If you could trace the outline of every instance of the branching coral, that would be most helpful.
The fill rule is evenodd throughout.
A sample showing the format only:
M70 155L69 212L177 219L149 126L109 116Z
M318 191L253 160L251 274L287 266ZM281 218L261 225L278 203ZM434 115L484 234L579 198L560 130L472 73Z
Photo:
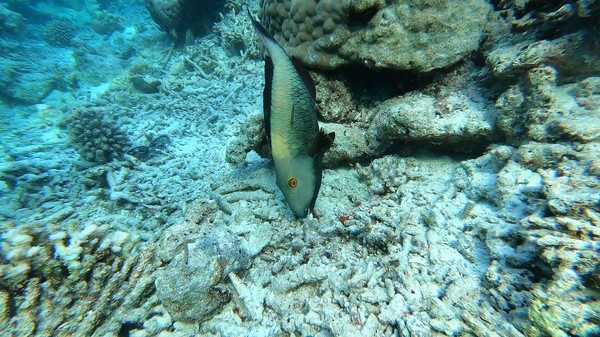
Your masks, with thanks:
M107 108L86 106L74 109L72 115L65 122L66 127L68 128L71 134L73 143L81 156L87 161L103 164L120 157L130 145L130 141L125 134L119 127L117 117L104 115Z
M259 50L256 41L254 30L247 22L247 18L244 12L229 11L226 15L220 14L221 21L215 24L214 29L215 33L221 37L224 48L236 55L242 54L246 57L257 57L259 54Z
M36 224L17 226L13 223L2 224L2 235L0 275L0 331L1 335L36 336L97 336L116 335L120 332L125 333L132 327L141 326L157 308L157 299L153 292L153 272L156 267L152 249L141 248L136 254L132 250L139 238L124 232L111 230L108 225L89 224L82 228L73 224L66 232Z

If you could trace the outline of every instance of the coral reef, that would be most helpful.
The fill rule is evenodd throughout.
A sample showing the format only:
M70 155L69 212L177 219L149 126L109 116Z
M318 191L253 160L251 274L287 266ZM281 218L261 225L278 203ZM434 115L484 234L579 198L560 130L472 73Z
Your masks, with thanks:
M240 169L235 175L246 177L242 180L234 179L214 187L213 201L200 212L195 212L197 220L186 223L189 229L196 221L204 233L213 233L223 226L237 228L232 231L253 232L257 225L266 222L277 223L276 228L266 228L271 238L253 261L250 269L241 274L229 274L231 298L214 316L200 326L200 333L212 336L236 335L246 331L259 331L264 335L296 334L305 335L358 336L428 334L480 334L521 335L507 320L507 315L493 306L481 286L485 281L486 262L485 245L478 239L462 233L486 222L495 212L465 216L466 194L455 187L452 173L458 164L448 159L405 159L389 156L374 160L371 165L336 173L325 171L322 195L317 203L316 217L299 222L286 210L275 206L282 203L281 197L273 198L275 187L273 182L263 178L269 174L268 169ZM179 230L176 238L166 238L173 248L194 235ZM426 211L419 205L430 205Z
M185 48L169 50L169 41L153 26L140 3L101 1L106 11L119 7L124 29L107 36L96 35L89 26L73 40L73 49L43 47L49 58L60 53L76 56L79 87L71 93L55 91L32 102L44 104L0 110L0 217L10 219L0 225L0 335L173 336L503 336L599 336L600 164L599 125L600 81L594 55L598 1L493 1L495 15L464 19L466 25L490 20L473 29L478 43L482 26L493 25L481 48L471 59L425 73L380 69L368 58L342 69L313 73L325 129L338 133L313 215L297 220L274 183L272 166L266 158L260 103L264 72L243 14L240 0L229 0L213 35L187 40ZM431 32L436 34L445 1L285 1L278 1L274 8L285 16L295 7L288 24L300 29L318 14L312 7L329 14L342 4L341 14L325 24L333 36L353 27L357 38L375 22L392 21L414 9L414 27L421 27L423 5L432 13ZM68 67L47 72L49 61L28 64L22 55L46 56L25 43L12 42L10 35L2 46L1 97L8 102L25 102L14 97L38 72L52 73L54 81L44 87L65 89ZM72 143L56 125L70 109L75 106L66 127L102 141L109 129L124 145L90 157L103 165L81 162ZM300 33L288 38L297 42L314 39ZM459 27L451 18L449 32ZM73 0L59 2L77 8ZM94 122L97 130L82 130ZM86 145L76 145L84 157ZM251 12L257 9L257 1L249 4ZM464 56L441 55L448 60Z
M41 45L22 44L15 42L7 42L2 45L3 57L0 61L0 101L12 104L38 104L55 89L72 87L72 75L76 66L71 54L58 51L48 51L48 47ZM34 62L42 58L44 62Z
M437 99L433 96L418 92L414 92L395 98L389 99L362 115L369 116L368 123L360 121L356 123L341 124L337 123L324 123L320 125L330 132L336 132L336 141L331 149L325 154L324 163L329 167L343 162L348 163L359 162L368 158L376 157L389 151L401 151L409 153L420 147L425 147L454 152L475 152L484 148L492 141L494 133L494 115L482 105L474 102L467 96L460 92L447 93L442 99ZM270 155L265 148L266 141L261 119L250 119L241 137L229 145L227 156L229 163L242 163L246 153L252 150L264 156Z
M225 15L220 14L220 18L221 20L214 25L213 30L222 39L223 47L234 55L243 54L244 58L251 57L256 57L260 55L260 53L255 35L254 29L249 25L247 23L247 16L245 12L233 9Z
M82 227L73 224L67 229L50 228L37 224L16 226L12 223L3 223L1 252L2 260L0 267L0 299L0 331L3 335L32 336L67 336L71 335L102 336L126 333L133 327L145 325L150 321L158 319L155 315L165 315L158 307L157 297L153 292L153 272L156 267L152 251L140 246L138 252L132 252L139 238L134 235L110 229L108 225L98 225L90 223Z
M536 285L532 292L531 304L528 313L532 323L527 332L529 336L542 336L549 335L564 336L568 335L579 336L592 336L600 334L600 325L597 320L600 309L598 302L600 298L600 289L598 285L600 278L600 258L598 254L600 247L600 212L589 209L584 209L581 219L575 219L570 217L542 218L534 216L525 219L522 223L528 239L540 250L540 256L553 270L552 277L549 282Z
M146 7L154 21L165 31L175 38L176 42L180 43L184 41L186 31L189 30L196 35L203 35L209 32L220 11L224 8L225 0L219 0L207 2L203 1L185 0L145 0Z
M71 135L73 144L83 159L88 161L103 164L111 161L120 158L130 145L130 142L127 136L120 127L118 117L119 116L109 115L110 107L105 107L84 106L82 107L74 108L71 115L65 121L65 125L68 129Z
M71 42L77 33L77 28L73 24L73 23L65 19L58 19L54 20L47 25L44 31L43 36L44 40L49 44L55 46L63 47L71 45Z
M551 66L559 71L563 80L600 73L600 59L598 55L597 42L594 33L585 30L565 35L555 39L529 40L496 48L487 54L486 61L498 77L515 77L534 68L546 65Z
M491 8L486 1L472 0L460 2L440 1L423 2L419 1L335 1L329 0L277 1L263 0L261 4L262 10L262 21L277 40L291 54L310 66L329 69L349 64L359 64L383 68L406 69L424 72L452 65L477 48L484 35Z
M216 202L201 203L187 214L187 218L182 225L173 226L163 235L158 253L164 261L168 261L168 265L157 274L156 287L163 304L173 319L186 322L202 322L209 319L231 300L230 291L223 282L230 273L240 272L249 268L252 255L256 255L268 241L255 239L258 229L252 230L241 237L234 232L225 227L217 227L207 233L202 227L213 221L218 209ZM258 247L256 242L262 242Z
M510 214L516 225L506 230L505 237L517 239L505 250L516 252L507 263L498 262L496 269L516 268L534 273L538 282L526 282L497 275L489 279L498 285L497 297L498 305L508 307L515 306L515 297L507 289L525 289L524 297L518 298L518 304L524 300L528 303L527 310L512 310L511 315L514 323L528 336L591 336L600 333L600 325L596 318L600 310L597 305L600 292L595 284L600 263L597 252L599 248L598 223L600 208L600 189L598 164L600 131L596 121L600 116L598 105L599 82L596 76L569 83L560 82L595 74L599 71L584 61L576 72L572 72L576 64L570 62L577 57L588 58L592 56L586 48L577 51L581 55L564 57L553 46L543 47L556 41L580 43L577 32L551 41L540 40L519 51L513 51L513 60L508 67L499 70L501 63L493 61L491 65L499 78L509 74L518 78L496 101L499 128L506 136L508 142L518 147L501 156L510 160L498 165L495 192L480 194L493 201L502 211ZM577 320L571 315L577 313Z

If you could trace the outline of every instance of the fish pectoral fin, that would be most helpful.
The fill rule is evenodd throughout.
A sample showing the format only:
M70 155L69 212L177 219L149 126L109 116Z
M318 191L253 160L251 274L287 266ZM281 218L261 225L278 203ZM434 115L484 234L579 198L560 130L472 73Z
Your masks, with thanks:
M274 66L272 60L270 56L265 56L265 86L263 94L263 104L264 126L267 134L270 138L270 120L271 116L272 94L272 85L274 73Z
M321 128L319 133L317 142L315 146L308 154L312 157L321 156L328 150L332 147L335 137L335 132L327 133Z
M324 129L320 128L319 138L320 150L324 152L331 148L335 139L335 132L326 133Z

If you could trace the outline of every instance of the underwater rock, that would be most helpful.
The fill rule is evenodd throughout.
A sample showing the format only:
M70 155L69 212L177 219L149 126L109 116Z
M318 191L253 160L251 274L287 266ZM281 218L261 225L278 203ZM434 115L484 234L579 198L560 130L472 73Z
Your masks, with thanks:
M311 67L334 69L344 65L355 64L372 67L413 70L421 72L425 72L449 66L478 48L480 42L483 38L491 7L486 1L474 0L457 2L439 1L424 3L420 1L396 1L364 0L360 1L314 0L285 1L263 0L261 18L266 28L289 53Z
M84 107L73 108L71 116L65 120L64 124L70 132L74 147L85 160L99 164L103 164L111 161L120 158L125 151L130 145L129 139L119 126L117 117L106 114L112 108L106 107L82 106Z
M552 269L552 277L536 285L532 292L531 304L528 311L530 322L528 336L543 336L548 334L560 336L572 335L577 336L591 336L600 334L600 325L596 319L600 310L597 303L600 299L600 290L598 286L600 279L600 256L597 252L600 248L600 213L584 208L581 218L563 217L550 218L530 217L523 220L524 233L529 241L541 251L541 257Z
M248 268L250 260L248 252L240 247L240 241L230 237L216 237L212 236L191 243L185 242L181 254L176 255L164 270L158 273L156 281L156 288L161 299L170 315L176 320L188 322L208 320L216 313L218 309L231 300L231 295L226 287L220 285L230 273Z
M65 91L73 88L76 84L75 75L77 65L73 53L61 48L50 48L42 43L18 43L5 38L0 48L4 57L0 58L0 99L9 104L25 104L29 105L38 104L54 90L61 90Z
M541 168L551 168L556 166L563 161L576 155L575 152L570 146L561 144L554 144L530 142L518 148L515 154L515 160L523 166L534 171Z
M99 34L108 36L115 32L124 29L120 22L121 18L117 15L106 11L97 11L94 18L91 23L92 28L95 32Z
M258 254L269 241L269 236L264 234L263 226L244 227L244 237L238 236L229 228L211 225L222 206L213 201L199 204L186 214L186 219L183 224L171 227L163 236L159 244L158 256L169 264L157 274L156 287L160 298L170 315L176 320L187 322L206 321L216 314L223 306L231 300L231 290L227 282L227 276L231 273L237 273L249 268L253 257ZM205 230L207 226L212 227L210 231Z
M206 1L184 0L145 0L146 7L155 23L168 33L179 43L183 42L185 37L185 33L188 29L195 35L204 35L209 33L214 22L219 17L218 15L225 5L225 0Z
M250 151L255 150L259 153L270 153L270 147L267 141L266 134L264 127L263 117L260 115L255 115L247 120L237 137L236 137L228 144L225 159L228 163L236 165L244 162L246 156Z
M357 103L357 98L350 86L351 81L341 76L336 76L336 73L328 75L318 72L311 72L311 76L315 82L317 110L324 122L347 124L353 122L367 122L369 116L366 107L363 107Z
M512 86L501 95L495 103L498 110L498 126L512 144L527 139L543 142L551 140L575 140L583 142L591 142L600 138L600 125L595 122L600 116L600 110L592 103L600 99L598 93L598 82L592 77L573 84L557 85L557 71L550 66L531 69L524 80Z
M155 79L146 80L143 76L139 75L134 75L129 78L134 88L144 93L149 94L158 93L161 83L159 80Z
M12 73L12 69L6 69L11 73L12 81L8 82L6 87L0 88L0 92L5 93L9 99L15 102L23 104L35 104L39 103L53 91L57 88L57 84L61 79L62 74L55 73L54 71L44 72L25 72L21 73L17 72Z
M388 151L403 151L407 153L418 147L427 147L455 152L471 152L480 150L492 141L494 130L494 114L481 107L465 95L459 92L450 93L441 99L418 92L412 92L405 95L385 101L367 113L371 118L366 127L363 123L340 124L330 123L322 125L328 132L336 132L336 140L330 150L324 154L324 162L327 167L341 162L352 163L378 156ZM230 163L240 163L250 149L265 157L271 155L263 148L267 141L260 134L262 119L257 117L249 120L238 139L229 145L227 157Z
M486 61L498 77L512 77L517 76L533 68L545 66L552 66L560 72L563 81L567 79L595 75L600 72L600 57L596 48L593 33L582 31L560 37L553 40L525 41L498 47L487 54Z
M12 104L25 104L29 105L38 104L62 83L67 83L67 79L74 70L75 66L74 61L69 54L48 52L45 48L40 48L24 46L22 51L12 51L6 53L7 57L0 60L0 93L2 97L0 99ZM36 63L35 67L32 66L31 57L42 57L43 54L43 61Z
M12 11L6 8L4 5L0 4L0 32L15 33L19 32L24 24L25 20L21 14Z
M372 111L373 118L367 132L367 139L374 153L382 153L390 149L396 144L416 143L458 152L469 152L483 148L491 141L494 128L494 116L488 111L480 107L465 95L457 92L438 99L420 93L414 92L403 96L385 101Z

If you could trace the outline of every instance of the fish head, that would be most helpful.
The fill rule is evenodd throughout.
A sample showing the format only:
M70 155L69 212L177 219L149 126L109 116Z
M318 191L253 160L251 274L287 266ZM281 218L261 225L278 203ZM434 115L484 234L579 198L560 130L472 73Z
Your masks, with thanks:
M314 207L319 190L321 181L321 171L316 160L309 156L302 155L291 158L283 163L276 163L276 167L277 185L280 189L293 212L297 217L304 218Z

